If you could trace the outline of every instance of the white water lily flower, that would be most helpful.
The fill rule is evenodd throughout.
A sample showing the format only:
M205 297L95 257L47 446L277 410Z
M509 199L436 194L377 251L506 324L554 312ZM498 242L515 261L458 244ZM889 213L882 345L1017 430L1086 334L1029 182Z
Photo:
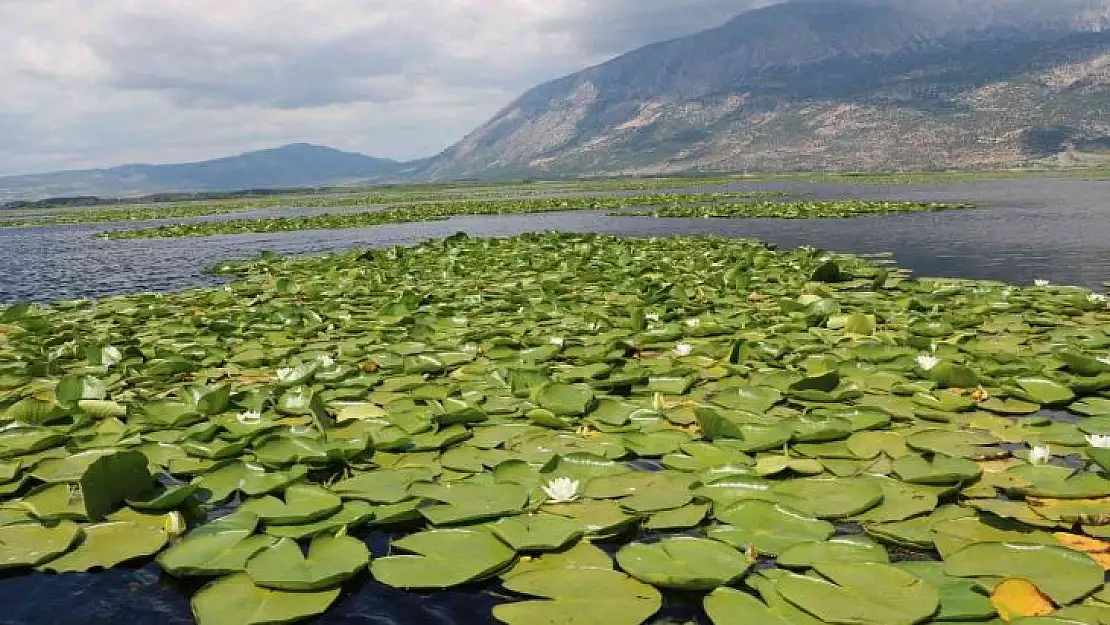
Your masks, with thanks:
M1106 294L1093 292L1087 295L1088 301L1095 304L1106 303L1108 299Z
M919 355L916 360L919 367L925 371L930 371L936 367L940 362L940 358L932 355Z
M686 343L676 345L674 351L677 355L682 357L691 355L694 350L694 346Z
M685 323L688 327L693 328L700 326L701 322L699 318L690 318L685 321Z
M319 356L317 360L321 367L326 368L334 367L335 363L334 359L327 355Z
M1048 280L1042 279L1035 279L1033 282L1034 286L1041 287L1047 287L1052 283Z
M568 503L573 501L578 498L579 481L564 477L560 477L549 481L542 489L547 496L550 503Z
M280 368L275 371L278 380L283 382L288 381L295 378L296 374L296 368Z
M1110 449L1110 435L1087 435L1086 438L1090 446L1101 449Z
M1052 456L1050 447L1047 445L1035 445L1030 449L1029 456L1029 463L1036 465L1040 465L1048 463Z
M549 343L558 347L563 347L565 343L565 339L561 337L554 337L550 339Z
M107 345L102 352L102 364L109 367L113 366L121 361L123 357L119 349L111 345Z
M1110 356L1105 356L1103 357L1097 357L1096 360L1101 363L1103 364L1110 365Z
M645 315L645 319L652 322L660 322L660 315L657 313L648 313Z
M236 415L236 419L241 425L248 426L259 424L262 420L261 412L256 411L246 411Z

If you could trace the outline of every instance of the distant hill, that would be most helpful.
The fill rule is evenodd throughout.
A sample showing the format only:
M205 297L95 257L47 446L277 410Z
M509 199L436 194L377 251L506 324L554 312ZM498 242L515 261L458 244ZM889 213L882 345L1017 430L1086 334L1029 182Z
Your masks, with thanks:
M244 189L288 188L336 185L351 182L379 180L399 172L404 165L394 160L377 158L304 143L299 143L201 162L163 165L134 164L105 169L67 171L30 175L0 177L0 201L68 196L129 197L158 193L230 191Z
M434 179L562 174L659 173L682 170L886 170L1007 166L1047 159L1074 161L1110 154L1110 0L796 0L745 12L718 28L640 48L605 63L533 88L455 145L424 164L423 175Z

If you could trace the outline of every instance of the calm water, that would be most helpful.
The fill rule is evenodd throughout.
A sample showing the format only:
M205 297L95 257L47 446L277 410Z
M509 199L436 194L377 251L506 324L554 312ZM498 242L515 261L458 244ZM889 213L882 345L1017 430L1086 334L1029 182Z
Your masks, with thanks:
M222 260L255 256L262 248L292 254L351 247L407 244L464 231L472 235L503 236L532 231L561 230L647 236L678 234L715 234L760 238L788 248L804 244L857 253L893 252L900 265L923 275L1000 279L1025 284L1036 278L1095 287L1110 279L1110 182L1017 181L928 187L890 187L827 185L792 185L818 198L852 197L974 202L982 208L962 213L911 214L839 220L729 220L618 218L585 212L489 217L463 217L441 222L395 225L364 229L165 240L112 241L95 239L95 233L112 227L104 224L0 230L0 301L39 300L94 296L140 290L170 290L215 282L200 272ZM161 574L156 566L148 564L96 574L55 576L36 574L0 578L0 625L192 624L187 597L197 589ZM366 623L415 625L488 623L495 597L491 586L427 595L397 591L365 579L356 581L321 622L329 624ZM698 612L694 604L672 596L663 622L693 622ZM366 536L376 554L383 554L389 539L385 535Z
M95 233L115 227L142 228L150 223L72 225L0 229L0 302L30 299L42 301L144 290L171 290L213 282L200 272L222 260L254 256L261 248L287 253L308 253L340 248L408 244L461 231L474 235L505 236L531 231L558 230L613 233L640 236L707 233L760 238L789 248L805 244L848 252L893 252L899 264L920 274L999 279L1022 283L1039 277L1057 282L1096 286L1110 279L1110 182L1036 180L922 187L888 187L832 185L792 185L820 199L844 196L975 202L981 209L959 213L925 213L855 218L847 220L719 220L610 217L590 212L464 217L438 222L393 225L362 229L220 236L204 238L120 241L96 239Z

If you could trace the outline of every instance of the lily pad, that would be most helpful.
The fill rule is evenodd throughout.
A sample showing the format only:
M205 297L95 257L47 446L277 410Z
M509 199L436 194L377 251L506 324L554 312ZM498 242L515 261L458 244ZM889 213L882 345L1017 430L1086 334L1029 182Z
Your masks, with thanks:
M938 609L940 597L937 590L920 578L889 565L870 562L826 562L815 564L814 568L823 578L793 575L784 577L776 582L776 589L789 601L826 622L883 625L912 625L928 618Z
M247 561L258 552L274 544L278 539L253 533L258 524L258 517L248 512L238 511L232 514L197 528L180 541L175 543L158 555L157 562L166 572L178 577L203 576L216 576L245 571Z
M393 548L409 552L415 555L396 555L375 559L371 565L371 572L377 580L387 585L400 588L428 590L448 588L484 578L494 574L512 562L516 554L511 548L488 532L462 529L445 529L419 532L393 542Z
M191 601L193 613L199 625L267 625L293 622L321 614L339 597L340 589L315 592L290 592L261 588L253 584L246 574L235 574L212 582L201 588Z
M728 584L742 576L752 564L742 553L720 542L692 537L674 537L650 544L633 543L621 548L617 553L616 559L621 568L637 579L658 587L682 590L709 590Z
M1058 604L1065 605L1074 602L1101 587L1104 581L1105 573L1100 565L1087 555L1061 547L1003 542L988 542L973 544L948 556L945 560L945 573L959 577L1018 577L1031 581Z
M762 501L743 501L716 514L717 518L728 525L711 528L709 532L710 537L740 549L752 548L762 554L777 555L795 545L828 539L836 530L831 523L813 518L773 503Z
M34 523L20 523L0 526L0 570L39 566L69 551L81 536L81 529L77 524L70 521L61 521L51 526Z
M312 539L307 555L303 553L297 543L290 539L284 538L253 556L246 564L246 573L256 586L273 589L300 592L325 590L336 586L349 579L366 567L370 560L370 554L364 542L348 536L318 535Z
M657 590L620 572L602 568L561 568L523 573L507 579L504 584L508 590L526 595L541 597L546 599L495 605L493 613L495 618L510 625L529 625L537 623L572 623L584 625L639 625L656 613L662 606L662 598Z

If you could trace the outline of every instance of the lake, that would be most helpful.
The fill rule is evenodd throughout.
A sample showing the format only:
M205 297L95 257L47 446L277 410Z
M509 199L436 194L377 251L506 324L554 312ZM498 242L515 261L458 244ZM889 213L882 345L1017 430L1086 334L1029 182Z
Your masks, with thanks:
M105 229L147 227L160 222L66 225L0 229L0 302L88 297L147 290L172 290L217 282L201 271L223 260L251 257L264 248L283 253L312 253L341 248L404 245L461 231L477 236L506 236L531 231L558 230L653 236L697 233L759 238L786 247L809 245L856 253L893 252L899 264L919 274L996 279L1025 283L1037 278L1094 287L1110 278L1110 182L1067 180L1022 180L951 185L906 186L767 184L726 188L800 191L822 199L849 197L976 203L981 208L967 212L915 213L836 220L721 220L612 217L595 212L459 217L447 221L401 224L348 230L232 235L204 238L128 240L100 240L94 236ZM236 215L219 215L200 219L231 219Z
M113 227L147 227L150 223L74 225L0 229L0 301L93 297L142 290L171 290L219 282L201 271L221 261L254 256L263 249L284 253L309 253L343 248L400 245L463 231L476 236L506 236L530 231L561 230L651 236L697 233L759 238L787 247L807 245L858 253L892 252L898 264L920 275L996 279L1026 284L1035 278L1097 287L1110 278L1110 183L1067 180L1025 180L940 186L752 185L728 188L781 189L806 192L817 198L858 197L977 203L979 209L965 212L917 213L838 220L724 220L625 218L587 212L455 218L447 221L394 225L360 229L159 240L100 240L94 234ZM6 606L0 624L192 624L187 598L197 589L161 573L153 563L96 574L67 575L21 574L0 580L0 600ZM368 580L364 574L357 592L343 596L322 619L329 623L469 624L490 622L490 607L498 600L480 587L426 595L395 590ZM696 606L670 596L672 603L663 615L681 623L695 618ZM384 555L389 535L366 535L376 556Z

